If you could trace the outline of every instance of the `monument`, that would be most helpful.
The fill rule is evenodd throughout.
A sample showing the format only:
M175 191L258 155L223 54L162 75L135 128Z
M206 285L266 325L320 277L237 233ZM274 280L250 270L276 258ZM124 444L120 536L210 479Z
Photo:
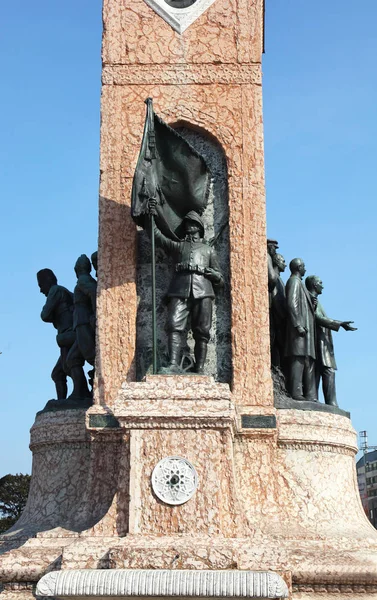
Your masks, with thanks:
M322 411L305 406L320 403L301 401L282 409L275 406L270 366L269 291L266 242L261 75L264 0L195 0L133 0L104 0L103 72L101 138L101 164L94 394L92 407L39 412L30 432L33 468L29 500L19 522L1 538L0 574L1 599L62 598L158 597L283 598L298 600L377 598L377 534L363 512L355 478L356 434L346 413L335 406L322 405ZM218 262L216 279L223 284L212 301L212 317L205 364L196 374L196 322L190 310L180 341L181 352L194 359L192 366L170 375L160 371L163 361L172 359L165 327L171 310L166 301L168 286L180 270L160 248L151 253L151 230L138 228L131 214L132 187L142 142L147 98L152 98L158 118L177 133L176 144L183 138L208 167L210 174L201 218L206 238L192 239L213 249ZM177 172L158 171L173 190L191 161L189 152ZM145 188L150 221L161 198ZM184 260L181 272L192 273L193 262ZM166 198L163 211L173 208L160 183ZM187 211L172 211L183 220ZM150 135L151 161L155 139ZM157 347L161 365L155 363Z

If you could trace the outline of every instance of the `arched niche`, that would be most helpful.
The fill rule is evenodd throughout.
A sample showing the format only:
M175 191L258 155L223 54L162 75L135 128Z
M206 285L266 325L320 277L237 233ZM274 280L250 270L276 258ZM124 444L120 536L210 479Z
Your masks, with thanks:
M212 179L207 208L202 216L206 228L205 239L210 241L217 237L214 245L225 281L224 288L217 293L213 309L213 321L207 357L206 374L211 375L219 382L230 383L232 374L231 345L231 312L230 289L228 181L226 157L222 147L214 137L203 130L184 122L180 122L171 125L205 158L212 174ZM151 242L145 231L139 230L138 235L137 287L138 306L137 315L137 341L136 360L137 380L141 380L151 370L152 356L151 289ZM156 249L156 265L157 327L159 362L161 366L165 366L168 360L166 327L168 306L166 295L173 273L173 264L162 249ZM187 341L193 355L193 340L190 332Z

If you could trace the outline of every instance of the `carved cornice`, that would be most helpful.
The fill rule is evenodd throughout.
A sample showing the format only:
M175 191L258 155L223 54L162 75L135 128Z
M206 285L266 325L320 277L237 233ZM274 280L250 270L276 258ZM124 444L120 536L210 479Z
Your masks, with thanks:
M5 582L1 584L3 591L14 591L29 590L34 591L36 587L36 583L34 582ZM0 590L1 592L1 587Z
M171 417L145 417L133 418L120 417L119 420L123 429L129 429L233 429L235 425L234 419L224 418L214 418L194 417L190 418L180 417L175 419Z
M341 585L331 584L309 584L293 584L292 589L293 593L337 594L348 595L353 600L356 594L377 594L377 585L349 585L345 584Z
M136 65L132 64L122 65L105 65L102 74L103 85L137 85L180 84L184 85L193 84L254 84L261 85L261 68L259 64L223 64L219 65L207 64L179 64L173 65Z
M304 450L310 452L328 452L350 456L355 456L356 452L354 447L337 444L331 444L324 442L319 441L317 442L311 441L305 442L307 441L282 440L278 440L278 448L284 449L295 450Z
M42 452L47 451L53 448L60 451L65 449L74 450L89 450L91 446L91 441L86 441L78 442L76 439L71 442L66 440L64 442L57 440L55 441L44 441L37 443L30 444L30 448L33 452L34 456L35 455Z

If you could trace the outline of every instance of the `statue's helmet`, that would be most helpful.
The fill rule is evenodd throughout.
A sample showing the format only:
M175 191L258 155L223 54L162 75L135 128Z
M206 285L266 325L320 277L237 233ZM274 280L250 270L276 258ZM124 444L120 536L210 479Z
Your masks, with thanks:
M200 230L200 234L203 239L205 231L204 223L200 216L199 215L196 211L190 211L185 215L184 220L185 221L190 221L194 222L199 226Z

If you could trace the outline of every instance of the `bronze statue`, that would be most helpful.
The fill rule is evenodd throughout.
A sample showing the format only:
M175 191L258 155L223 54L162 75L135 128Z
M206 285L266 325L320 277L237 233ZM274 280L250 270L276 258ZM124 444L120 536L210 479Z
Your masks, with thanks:
M56 340L60 350L60 356L52 372L51 376L55 384L58 400L65 400L67 397L67 374L73 379L74 391L69 398L76 398L75 392L84 380L86 386L86 379L82 368L84 361L79 364L73 365L70 368L68 364L68 356L75 342L76 337L73 328L73 294L63 286L58 285L56 276L51 269L42 269L37 274L37 280L41 291L47 298L46 302L42 310L41 315L42 320L46 322L51 322L57 330L57 335Z
M188 279L197 284L205 279L207 284L198 286L206 288L205 296L197 297L189 291L186 299L181 290L170 299L169 342L171 369L175 372L179 372L179 357L182 352L182 324L187 322L189 314L193 316L196 325L192 327L196 341L196 354L197 372L202 372L205 361L212 315L212 300L214 295L210 279L222 282L222 276L211 272L210 257L216 257L210 243L207 245L200 241L199 231L204 228L201 222L197 231L186 231L187 236L197 234L195 253L200 259L197 265L193 263L194 256L185 254L189 241L182 242L182 229L186 229L185 218L189 213L196 217L191 220L191 227L198 227L198 222L207 205L211 186L211 172L205 159L179 132L173 129L154 112L152 98L146 98L147 107L144 129L139 156L134 174L131 198L131 216L137 225L149 230L151 241L151 311L152 333L152 374L159 373L158 357L156 287L156 266L155 245L156 241L175 256L178 263L176 280L183 281L184 265L192 269L187 271ZM199 244L203 250L203 257L198 250ZM209 252L206 261L204 247ZM159 239L155 239L155 230ZM183 300L187 300L185 309Z
M96 310L96 280L90 275L91 269L91 264L89 258L83 254L77 260L74 268L77 276L77 281L74 292L73 330L74 328L76 338L67 358L68 367L71 369L83 364L86 360L90 365L94 366L95 360L95 332ZM75 396L83 398L90 396L85 377L74 390Z
M317 401L317 395L315 377L315 323L314 310L309 293L301 281L306 272L304 261L299 258L294 258L290 263L291 275L286 285L287 319L287 330L285 346L285 355L289 360L289 389L293 399L300 400Z
M155 242L175 258L175 274L168 290L169 305L168 328L169 355L170 363L165 372L172 373L181 373L180 369L182 350L182 337L186 329L188 317L191 316L191 327L195 343L194 351L195 359L195 365L194 369L197 374L203 374L207 353L207 346L210 336L210 330L212 323L212 307L215 296L214 287L223 285L224 281L220 271L215 249L203 241L204 235L204 224L197 212L191 210L183 219L185 234L184 240L175 241L167 237L154 225ZM149 209L151 216L156 213L156 199L149 199Z
M268 276L269 303L270 308L271 306L272 296L272 292L274 289L276 284L277 276L276 269L275 271L274 266L273 259L276 254L278 247L278 241L271 239L267 239L267 254Z
M272 257L273 268L275 273L275 285L271 292L270 319L271 362L273 366L282 368L283 366L286 329L286 325L287 313L286 304L285 285L280 275L286 268L285 258L280 254L275 252Z
M323 288L323 283L319 277L313 275L306 278L305 282L307 290L309 291L315 311L316 339L316 361L315 368L317 392L318 393L320 381L322 377L322 387L326 405L338 406L336 395L335 376L335 371L337 367L334 354L334 349L332 335L331 331L339 331L340 327L348 331L355 331L358 329L351 326L352 321L340 321L328 318L321 304L318 299L318 295L322 294Z
M91 257L91 261L93 268L94 268L96 277L98 278L98 252L96 251L92 253Z

